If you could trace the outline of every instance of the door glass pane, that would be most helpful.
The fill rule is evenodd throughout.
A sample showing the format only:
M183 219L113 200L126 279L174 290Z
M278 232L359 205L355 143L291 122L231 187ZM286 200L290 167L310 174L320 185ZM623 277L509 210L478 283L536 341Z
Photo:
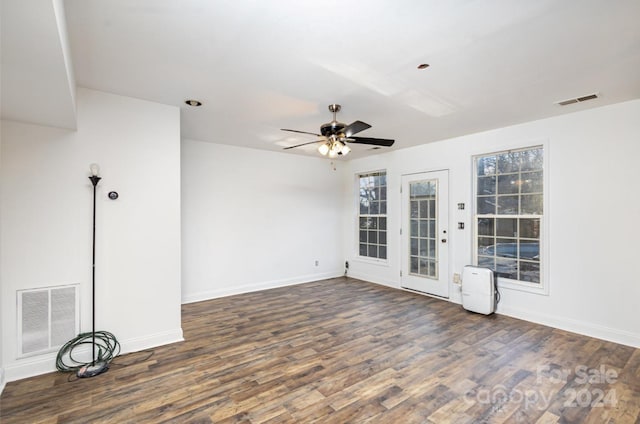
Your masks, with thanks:
M410 247L410 263L409 270L412 275L438 279L438 259L436 239L437 235L437 180L422 180L408 183L410 195L409 202L410 224L409 233Z

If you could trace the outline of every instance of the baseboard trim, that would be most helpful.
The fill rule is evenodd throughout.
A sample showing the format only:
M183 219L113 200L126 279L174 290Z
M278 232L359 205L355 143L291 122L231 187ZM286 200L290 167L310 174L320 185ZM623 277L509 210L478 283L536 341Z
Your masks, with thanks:
M246 284L234 287L205 291L196 293L184 294L182 300L183 304L193 303L203 301L224 297L246 293L282 287L306 283L326 279L339 277L343 275L343 271L333 271L331 272L306 275L293 278Z
M608 341L636 348L640 348L640 334L637 334L592 323L588 323L569 318L531 312L498 304L498 309L496 313L528 321L575 333Z
M5 367L5 374L6 382L10 382L52 372L56 372L56 361L57 351L41 355L17 360L15 364L12 364ZM129 353L152 348L177 342L184 341L182 329L177 329L142 337L124 340L120 340L121 349L121 353ZM77 352L81 355L84 352ZM85 349L90 352L89 348Z
M389 280L381 279L377 276L362 273L354 272L349 272L347 276L356 279L384 286L397 289L401 289L398 283L394 281Z
M121 346L121 353L126 353L135 352L156 347L184 341L182 328L168 331L147 336L125 340L120 342Z

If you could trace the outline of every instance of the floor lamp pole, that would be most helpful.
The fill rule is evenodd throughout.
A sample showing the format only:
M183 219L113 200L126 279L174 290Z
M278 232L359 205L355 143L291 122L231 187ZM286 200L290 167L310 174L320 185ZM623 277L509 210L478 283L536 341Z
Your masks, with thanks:
M90 169L92 174L89 178L93 186L93 218L92 241L92 360L91 364L85 366L79 369L77 373L77 377L92 377L108 370L108 363L100 358L96 363L95 342L95 290L96 240L96 191L98 183L102 178L98 176L99 170L98 164L91 164Z
M93 222L92 245L92 364L95 364L95 267L96 237L96 191L97 185L101 178L101 177L93 175L89 177L93 185Z

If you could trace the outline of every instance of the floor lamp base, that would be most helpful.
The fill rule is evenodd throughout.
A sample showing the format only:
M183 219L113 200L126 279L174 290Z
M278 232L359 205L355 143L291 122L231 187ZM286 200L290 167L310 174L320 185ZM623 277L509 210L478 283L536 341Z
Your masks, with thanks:
M77 378L86 378L96 376L102 373L107 371L109 368L109 364L105 361L97 361L97 362L83 366L77 372Z

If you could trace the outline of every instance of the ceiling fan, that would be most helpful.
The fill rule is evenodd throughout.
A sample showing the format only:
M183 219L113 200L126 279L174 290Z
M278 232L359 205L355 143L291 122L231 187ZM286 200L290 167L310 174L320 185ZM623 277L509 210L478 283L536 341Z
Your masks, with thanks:
M353 137L353 135L371 127L371 125L361 121L355 121L348 125L337 121L336 115L341 109L340 104L332 104L328 106L329 111L333 113L333 118L331 122L323 124L320 128L320 134L292 129L280 129L283 131L313 135L321 139L283 148L286 150L316 143L322 143L317 150L324 156L328 155L329 157L333 158L339 155L347 155L351 150L347 143L354 144L365 144L369 145L389 147L393 145L396 140L365 137Z

